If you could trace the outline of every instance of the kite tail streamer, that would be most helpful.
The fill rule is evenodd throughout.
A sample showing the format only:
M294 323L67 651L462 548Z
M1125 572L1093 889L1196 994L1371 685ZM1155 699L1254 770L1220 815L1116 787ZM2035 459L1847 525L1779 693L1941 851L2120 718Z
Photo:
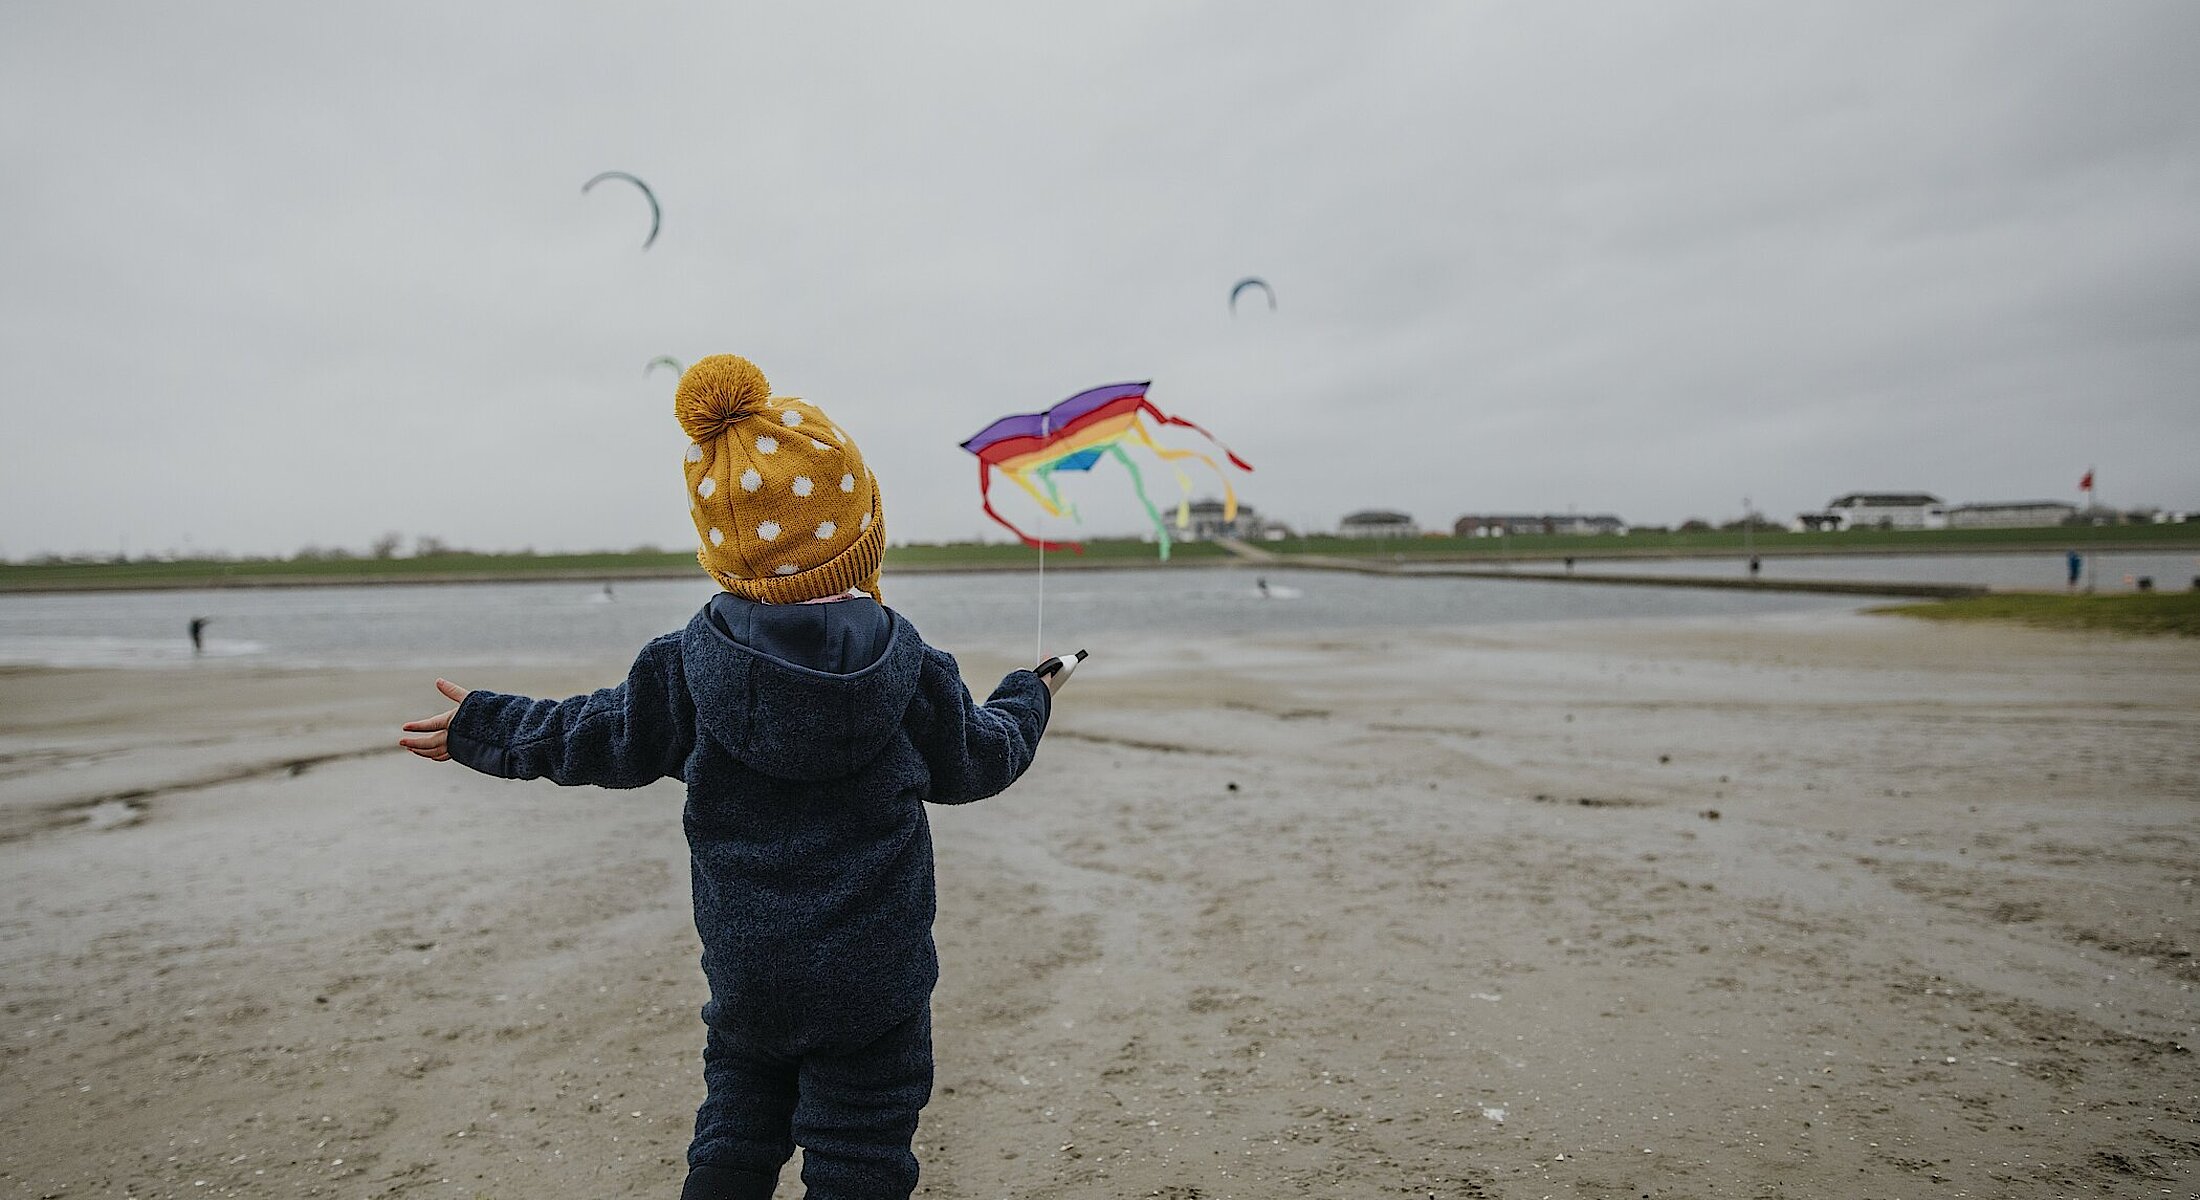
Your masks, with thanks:
M1193 422L1164 413L1141 396L1140 408L1154 417L1163 424L1188 428L1199 434L1222 451L1232 464L1242 470L1250 472L1255 469L1243 460L1206 430Z
M1081 515L1076 505L1063 499L1054 480L1054 469L1050 467L1042 467L1033 472L1039 484L1043 488L1048 499L1052 501L1055 507L1051 511L1065 515L1073 522L1081 522Z
M1142 474L1135 463L1118 444L1111 444L1106 451L1125 467L1131 478L1135 492L1157 532L1159 558L1165 562L1169 557L1171 544L1166 525L1145 489Z
M1024 545L1040 549L1069 550L1080 555L1083 551L1082 543L1045 541L1022 530L1004 517L995 509L990 500L991 465L980 460L981 505L984 513L998 524L1017 536Z
M1159 445L1142 425L1133 425L1130 433L1164 461L1176 461L1188 458L1196 459L1206 464L1216 475L1225 495L1225 521L1235 520L1238 505L1236 495L1228 477L1214 459L1197 451L1170 448ZM1189 478L1179 471L1177 477L1188 496L1191 486ZM1188 524L1188 510L1184 519L1179 521L1180 526Z
M1050 482L1046 482L1046 489L1043 493L1024 472L1008 472L1006 476L1035 501L1045 515L1062 516L1066 513L1058 493Z

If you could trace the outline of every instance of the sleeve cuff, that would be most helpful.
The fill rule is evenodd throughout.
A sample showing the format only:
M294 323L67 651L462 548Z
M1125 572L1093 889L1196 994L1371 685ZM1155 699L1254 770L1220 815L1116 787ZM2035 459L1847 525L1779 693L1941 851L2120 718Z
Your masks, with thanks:
M1021 673L1030 675L1036 685L1039 701L1040 732L1043 734L1051 719L1051 711L1054 693L1046 684L1044 679L1037 676L1035 671L1025 669Z
M461 704L448 729L446 748L454 761L479 772L504 778L513 777L510 751L502 745L475 736L471 728L481 724L485 704L476 702L485 694L477 691L471 694Z

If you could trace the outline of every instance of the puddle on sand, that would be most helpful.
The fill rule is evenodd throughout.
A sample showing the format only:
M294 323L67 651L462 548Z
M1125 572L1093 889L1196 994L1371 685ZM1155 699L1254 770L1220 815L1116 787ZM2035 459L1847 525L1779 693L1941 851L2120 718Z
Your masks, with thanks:
M81 813L85 826L94 830L107 830L135 824L145 816L144 806L121 800L105 800L85 808Z

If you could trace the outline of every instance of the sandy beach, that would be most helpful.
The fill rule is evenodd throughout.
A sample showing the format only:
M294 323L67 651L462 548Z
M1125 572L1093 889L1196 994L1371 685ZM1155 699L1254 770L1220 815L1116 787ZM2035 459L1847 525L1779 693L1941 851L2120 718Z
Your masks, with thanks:
M2200 1189L2195 927L2200 845L2200 644L1822 615L1504 626L1412 637L1361 632L1099 646L1063 700L1033 772L1002 798L933 815L940 862L938 1086L920 1133L924 1194L937 1197L2188 1197ZM699 1086L702 1001L675 782L620 794L497 781L395 750L396 724L437 704L424 673L281 670L210 663L168 669L0 672L0 1197L673 1197ZM459 676L472 686L562 695L616 680L623 661ZM1009 663L964 658L981 691Z

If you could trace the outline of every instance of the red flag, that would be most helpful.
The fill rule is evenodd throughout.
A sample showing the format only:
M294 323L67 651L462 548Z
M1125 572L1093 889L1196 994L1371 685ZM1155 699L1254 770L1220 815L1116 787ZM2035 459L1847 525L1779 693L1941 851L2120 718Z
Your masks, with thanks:
M2094 486L2094 471L2090 467L2081 480L2079 485L2079 490L2084 491L2091 491Z

